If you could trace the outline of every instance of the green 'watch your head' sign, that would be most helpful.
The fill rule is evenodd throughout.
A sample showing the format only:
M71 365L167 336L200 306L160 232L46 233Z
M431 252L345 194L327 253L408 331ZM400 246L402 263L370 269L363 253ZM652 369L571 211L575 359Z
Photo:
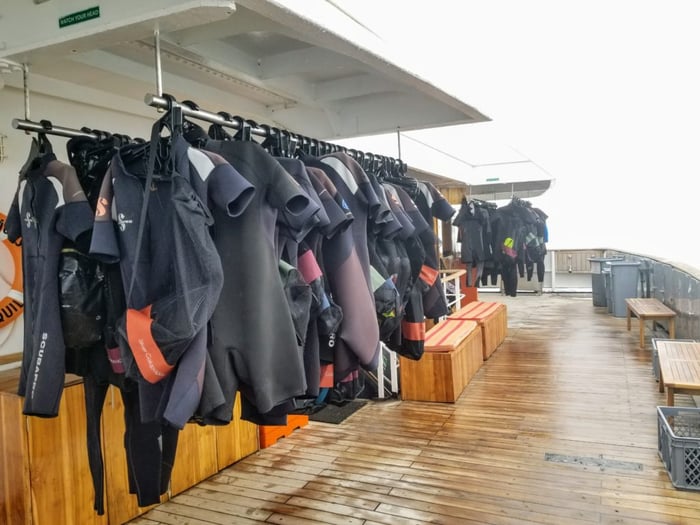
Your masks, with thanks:
M98 5L94 7L88 8L59 18L58 20L59 28L63 28L100 17L100 9Z

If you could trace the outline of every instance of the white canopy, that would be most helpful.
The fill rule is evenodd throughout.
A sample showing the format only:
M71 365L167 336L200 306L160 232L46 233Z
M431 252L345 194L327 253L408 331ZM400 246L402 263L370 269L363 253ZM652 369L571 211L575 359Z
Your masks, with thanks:
M155 30L159 33L163 91L180 100L193 100L203 109L222 111L317 138L349 137L400 129L414 129L489 120L485 115L393 62L382 52L384 45L380 38L326 0L239 0L121 0L117 3L77 0L5 0L0 7L0 56L29 66L32 91L103 106L105 101L115 109L144 116L154 112L143 103L144 94L156 92ZM21 75L6 76L6 84L21 85Z

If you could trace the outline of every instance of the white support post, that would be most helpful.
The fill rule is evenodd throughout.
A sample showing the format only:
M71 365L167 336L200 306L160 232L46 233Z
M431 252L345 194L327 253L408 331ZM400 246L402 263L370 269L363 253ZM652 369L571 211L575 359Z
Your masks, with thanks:
M378 391L377 395L379 399L385 399L385 387L384 360L385 352L389 359L389 391L395 394L399 393L398 368L398 361L397 354L383 343L380 343L381 353L377 369L377 387Z
M376 371L377 375L377 395L379 399L384 399L384 349L386 348L383 342L380 342L380 354Z
M391 388L391 392L397 395L399 391L398 368L398 361L397 354L389 349L390 359L390 370Z

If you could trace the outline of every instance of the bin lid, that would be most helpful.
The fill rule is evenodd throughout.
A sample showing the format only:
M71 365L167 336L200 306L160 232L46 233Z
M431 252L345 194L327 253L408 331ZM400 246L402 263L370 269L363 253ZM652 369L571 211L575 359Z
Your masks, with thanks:
M607 263L610 267L631 266L640 266L642 262L636 261L611 261Z
M624 257L615 256L617 257L592 257L588 258L589 263L590 262L605 262L618 261L622 261Z

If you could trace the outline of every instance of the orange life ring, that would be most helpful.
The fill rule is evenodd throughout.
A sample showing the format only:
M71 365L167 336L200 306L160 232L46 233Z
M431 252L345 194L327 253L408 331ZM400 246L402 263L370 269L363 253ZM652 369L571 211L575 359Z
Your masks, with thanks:
M2 244L7 247L13 259L14 271L14 277L10 290L4 298L0 299L0 328L7 326L18 318L22 313L24 306L23 290L22 267L22 253L21 246L10 241L4 233L4 228L6 216L0 212L0 236L2 239Z

